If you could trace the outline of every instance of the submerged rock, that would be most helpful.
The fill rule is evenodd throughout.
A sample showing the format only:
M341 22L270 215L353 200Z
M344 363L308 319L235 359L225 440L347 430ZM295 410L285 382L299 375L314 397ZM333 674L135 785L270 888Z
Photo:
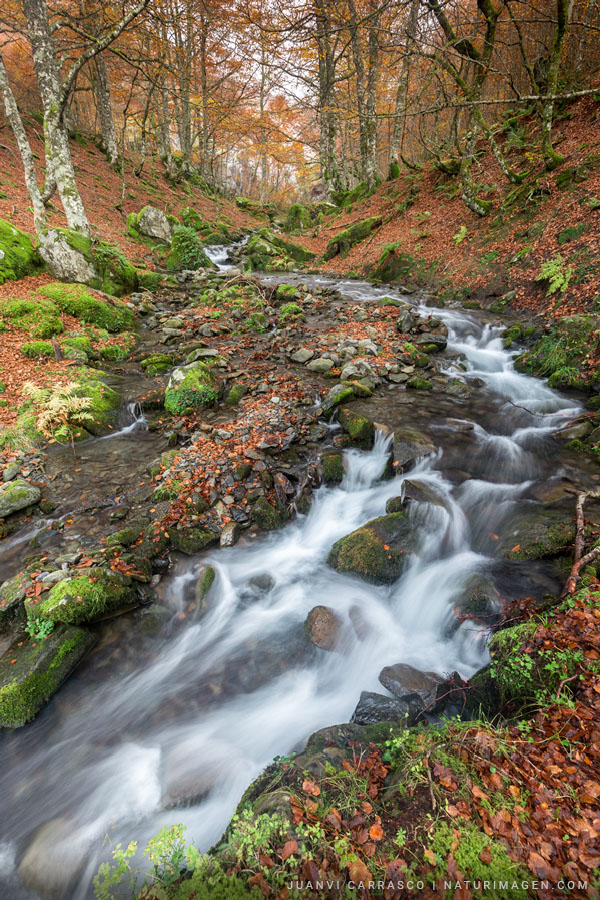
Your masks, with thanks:
M305 621L305 631L310 641L316 646L324 650L330 651L334 649L339 639L339 636L343 625L342 621L334 611L326 606L320 605L313 608L309 613Z
M378 693L362 691L359 702L351 718L351 723L361 725L369 725L384 722L398 723L408 727L415 724L421 711L421 705L413 701L407 701L389 697Z
M95 636L85 629L60 625L43 639L23 641L13 645L0 660L0 727L18 727L33 719L40 709L53 695L96 641Z
M575 538L576 527L572 517L560 510L544 509L540 512L532 513L520 519L508 536L504 537L499 548L505 557L512 559L538 559L551 558L571 551Z
M41 490L20 477L9 482L4 483L0 485L0 518L6 517L16 512L36 504L41 498Z
M55 818L38 828L25 852L18 869L18 875L24 886L46 900L64 897L86 861L86 851L80 844L74 824L68 822L63 818Z
M416 533L413 525L405 512L396 512L373 520L336 542L328 555L327 563L341 573L356 575L368 581L379 584L393 583L402 573L416 546Z
M408 469L412 467L418 460L434 452L435 448L429 437L416 429L410 428L401 428L394 431L393 449L394 455L394 460L399 468Z

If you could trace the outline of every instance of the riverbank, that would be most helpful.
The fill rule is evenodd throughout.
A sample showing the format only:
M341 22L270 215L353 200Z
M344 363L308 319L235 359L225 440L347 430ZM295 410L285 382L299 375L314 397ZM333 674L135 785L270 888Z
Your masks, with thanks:
M56 734L30 762L36 770L53 757L57 781L76 778L69 797L50 791L54 820L50 831L34 792L16 802L28 811L17 830L19 875L6 876L16 897L21 882L41 891L56 878L58 894L90 882L107 822L137 807L151 833L167 821L187 821L191 836L205 848L216 840L245 787L277 751L290 754L310 732L355 713L352 726L327 729L303 754L276 762L244 797L252 804L230 828L214 862L195 860L191 884L175 878L168 897L222 883L227 896L256 884L265 895L281 893L288 878L309 881L333 871L335 879L403 872L428 879L473 863L541 879L541 862L515 850L522 819L537 841L536 794L519 748L532 743L522 730L523 708L542 756L572 752L543 729L563 718L566 732L590 714L594 693L593 646L569 646L579 623L594 615L593 586L572 601L559 601L575 533L573 490L596 486L597 467L551 434L578 415L577 401L561 399L543 384L514 372L491 314L451 306L435 310L427 297L300 274L251 277L230 272L196 274L153 295L128 298L143 325L133 356L111 369L128 407L143 402L147 421L129 416L118 433L48 456L46 492L57 501L67 483L72 500L55 525L35 536L42 549L30 563L24 588L27 618L81 635L73 659L88 655L37 721L7 738L6 757L16 768L28 727ZM498 668L491 683L463 680L486 663L486 633L531 615L559 620L565 647L536 627L498 646ZM516 659L537 654L542 634L542 685L527 671L519 696L493 694ZM56 758L53 747L71 743L93 711L100 730L89 731L80 764ZM596 763L590 755L573 780L583 814L564 828L586 821ZM503 716L494 729L481 720L435 727L441 714L478 713L479 699L491 702L485 713ZM544 851L550 874L568 873L569 843ZM90 791L102 797L102 812L89 831ZM175 577L165 577L169 552L199 553L200 557L175 556ZM71 815L90 836L82 843L66 823ZM420 688L406 687L407 666L419 670ZM469 852L455 861L456 830ZM424 711L433 713L434 728L407 724L421 721ZM496 752L508 754L515 768L506 773ZM131 782L131 765L145 772L144 783ZM200 376L190 387L173 372ZM377 684L382 667L396 669L391 677ZM91 632L99 642L94 652L82 636ZM82 852L95 862L81 873ZM167 859L178 858L167 836ZM127 465L110 474L123 454ZM275 529L266 543L257 534Z

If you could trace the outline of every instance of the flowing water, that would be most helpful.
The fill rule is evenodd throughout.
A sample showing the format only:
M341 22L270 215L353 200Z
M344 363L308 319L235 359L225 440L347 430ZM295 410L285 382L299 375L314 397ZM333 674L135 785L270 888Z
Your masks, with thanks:
M36 867L46 881L66 884L59 897L78 900L92 896L91 879L106 851L101 849L102 839L143 841L165 824L184 822L188 838L205 850L219 837L245 788L271 759L300 747L311 731L349 720L362 690L383 691L377 680L382 666L403 662L442 674L456 670L467 677L487 662L487 629L470 621L458 623L452 611L471 577L484 574L494 579L499 596L556 589L558 580L550 565L497 560L498 542L509 536L521 517L540 507L535 488L575 479L574 465L551 434L579 411L575 402L549 389L545 383L517 373L496 329L460 309L435 311L449 326L448 368L468 381L478 377L486 384L468 401L383 389L369 402L373 417L389 425L416 424L428 431L438 449L410 472L410 478L428 484L440 504L412 503L410 510L420 531L420 549L398 583L379 588L333 572L324 561L334 541L385 510L386 500L400 494L403 477L380 481L390 446L381 431L371 452L346 451L344 482L337 488L319 488L309 515L298 518L277 534L245 540L232 549L178 561L159 587L162 603L139 614L108 623L97 648L33 723L3 737L0 896L23 900L38 896L23 886L16 869L38 826L53 820L35 843L35 863L23 862L29 885ZM307 644L302 627L309 610L321 602L335 610L344 622L340 652L326 653ZM195 583L207 560L218 570L206 610L197 611ZM363 283L313 279L335 285L353 301L371 302L385 293ZM456 365L458 353L467 358L467 373Z

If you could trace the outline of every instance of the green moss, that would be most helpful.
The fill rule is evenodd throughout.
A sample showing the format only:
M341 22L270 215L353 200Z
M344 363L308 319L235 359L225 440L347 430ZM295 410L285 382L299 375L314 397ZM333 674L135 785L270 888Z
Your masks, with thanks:
M12 648L0 661L0 725L6 727L18 727L33 719L40 709L58 689L95 641L86 629L61 627L42 640L34 641L30 640Z
M408 517L405 512L401 511L377 518L336 542L328 555L327 563L339 572L358 575L368 581L378 584L386 584L394 582L401 574L414 548L414 533Z
M282 251L286 256L299 263L307 263L315 258L314 252L310 251L296 243L284 238L267 228L262 228L259 233L262 238L267 241L280 251Z
M282 305L279 309L279 325L282 326L286 324L290 319L294 322L306 321L306 318L300 306L296 303L288 303Z
M531 349L515 359L515 368L519 371L524 371L540 376L555 376L553 382L556 387L590 387L590 377L584 370L587 358L595 356L600 348L600 317L596 315L584 314L560 319Z
M382 221L382 216L375 216L363 220L352 225L341 231L329 240L323 257L326 261L331 259L338 254L346 256L352 247L366 238L377 228L381 227Z
M0 285L10 280L18 280L31 274L42 265L38 256L31 238L5 220L0 219Z
M252 516L253 520L260 529L268 531L277 530L283 526L286 517L283 510L277 509L273 506L263 497L259 497L252 509Z
M175 362L174 357L163 353L156 353L142 360L140 364L146 375L153 376L163 374L173 368Z
M52 344L46 341L36 341L25 343L21 346L20 350L23 355L29 358L52 357L54 356L54 350Z
M170 532L171 542L174 548L188 555L193 555L200 552L218 541L219 537L215 533L196 527L189 527L182 529L172 528Z
M246 385L237 383L230 388L225 398L225 404L228 406L236 406L248 392L248 388Z
M218 391L216 387L216 379L211 369L206 365L200 362L196 362L187 367L183 379L171 382L165 393L165 408L173 415L187 415L197 409L211 405L218 399Z
M366 417L348 409L340 407L338 414L338 420L342 428L349 436L352 443L369 450L373 443L375 430L373 422Z
M158 289L162 281L163 277L160 273L147 269L142 269L136 268L135 270L139 289L154 291Z
M323 466L323 482L326 484L339 484L343 479L345 474L343 464L343 454L339 453L328 453L323 456L322 464Z
M102 382L93 370L84 371L78 379L78 385L74 392L76 396L89 399L89 411L93 418L90 420L86 419L78 423L75 418L74 422L91 433L96 434L102 433L111 425L115 424L121 404L121 400L117 392Z
M122 304L113 305L102 299L93 296L83 285L54 282L38 288L37 294L50 299L62 312L75 317L89 324L104 328L110 332L115 333L130 329L134 323L133 313L127 307Z
M432 389L432 383L428 380L415 375L410 378L406 383L406 387L410 389L421 390L427 391Z
M204 571L202 576L198 583L197 590L197 598L200 604L203 604L207 597L214 582L216 575L215 569L211 566L207 566Z
M96 275L90 282L90 286L115 296L122 296L136 290L138 286L138 277L136 268L128 261L121 249L105 241L99 241L95 242L78 232L66 229L58 229L59 233L73 249L82 254L95 271Z
M103 568L92 568L88 574L65 580L56 584L37 606L32 599L26 602L27 613L33 616L67 624L78 624L92 621L137 605L136 599L129 579L119 574Z
M298 232L311 227L311 217L308 209L298 202L291 205L286 217L285 226L285 230L289 233Z
M56 304L47 299L41 299L32 294L30 299L6 300L0 310L0 315L4 321L8 320L13 326L30 333L32 337L46 339L61 333L63 329L59 308Z

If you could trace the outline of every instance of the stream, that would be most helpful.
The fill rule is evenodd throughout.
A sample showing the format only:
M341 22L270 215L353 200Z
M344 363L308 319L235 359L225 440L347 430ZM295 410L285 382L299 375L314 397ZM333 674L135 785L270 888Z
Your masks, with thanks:
M220 837L245 788L274 757L301 748L307 737L322 726L349 721L362 690L383 692L377 677L384 666L402 662L443 675L456 670L466 678L487 663L488 630L470 620L457 623L453 608L473 575L491 576L501 598L556 591L561 579L549 561L523 562L501 559L496 548L513 533L519 519L540 507L542 493L556 491L570 510L574 500L560 493L564 484L595 480L553 437L553 431L580 412L577 402L550 389L544 382L514 372L511 353L503 349L500 329L484 322L485 315L448 308L435 311L450 330L445 363L457 377L485 382L466 402L445 395L382 389L364 405L372 418L392 428L410 424L428 432L437 449L407 475L381 481L390 443L381 430L371 451L346 450L344 480L339 487L318 489L312 509L272 535L242 539L236 547L189 558L178 557L159 586L160 602L137 616L123 616L104 625L99 644L33 723L1 737L3 822L0 827L0 897L24 900L50 895L67 900L93 898L92 877L109 852L101 847L107 832L112 842L147 839L165 824L184 822L187 838L205 851ZM385 511L386 501L400 494L404 476L425 483L439 497L439 504L411 503L409 510L419 528L420 547L408 569L395 585L378 587L338 574L325 563L334 541ZM309 610L324 602L345 622L341 652L326 653L307 643L302 627ZM134 439L142 455L146 452L142 417L133 410L129 433L89 441L91 455L107 456L107 468L119 464L110 458ZM339 281L319 276L297 276L296 281L333 285L356 304L396 293L356 281ZM196 583L206 561L214 566L218 575L202 614L193 605ZM18 866L28 885L45 884L42 895L23 886ZM403 297L428 315L420 297Z

